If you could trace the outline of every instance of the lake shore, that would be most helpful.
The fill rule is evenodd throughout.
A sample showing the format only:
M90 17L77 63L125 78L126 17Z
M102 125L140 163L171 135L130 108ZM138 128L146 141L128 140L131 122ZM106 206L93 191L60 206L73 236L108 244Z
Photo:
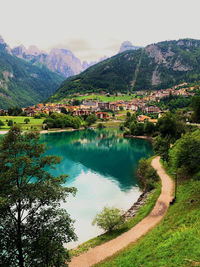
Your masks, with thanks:
M139 136L129 135L125 135L124 138L128 138L141 139L149 140L149 141L153 142L154 138L153 140L153 137L147 136Z
M53 133L60 132L70 132L78 130L83 130L84 128L75 129L71 128L67 129L59 129L45 130L41 130L40 133L41 134ZM0 130L0 135L2 135L7 134L9 130L2 130L1 132Z

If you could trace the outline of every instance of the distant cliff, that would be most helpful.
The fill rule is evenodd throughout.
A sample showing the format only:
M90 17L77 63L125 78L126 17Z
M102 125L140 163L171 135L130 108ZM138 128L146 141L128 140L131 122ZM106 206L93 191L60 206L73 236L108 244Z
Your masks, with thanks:
M190 82L200 79L200 40L188 39L182 39L184 40L172 41L166 41L148 45L147 47L120 53L91 67L80 74L70 78L63 82L59 89L51 99L53 101L56 99L61 99L67 95L77 93L100 92L102 91L111 93L118 92L133 92L134 90L151 89L157 89L166 88L182 82Z

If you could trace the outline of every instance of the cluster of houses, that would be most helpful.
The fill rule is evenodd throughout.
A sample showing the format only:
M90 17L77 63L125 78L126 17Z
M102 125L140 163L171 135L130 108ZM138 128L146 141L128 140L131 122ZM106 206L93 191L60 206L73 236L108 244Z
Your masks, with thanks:
M194 95L193 91L194 87L184 88L183 86L187 85L185 82L172 88L163 90L145 91L137 91L137 97L130 101L121 100L113 102L101 102L97 100L83 100L79 106L74 106L69 104L69 102L65 102L64 104L58 103L50 103L42 104L42 103L26 108L22 108L23 112L28 116L34 116L43 113L48 115L55 112L60 113L63 108L68 112L69 112L75 116L80 116L89 115L94 112L98 118L103 119L107 119L108 116L106 111L112 111L116 112L120 110L126 110L135 111L140 110L143 114L147 114L151 113L160 114L161 110L157 107L155 103L160 101L164 97L171 95L181 95L186 97L189 95ZM6 111L0 110L0 115Z

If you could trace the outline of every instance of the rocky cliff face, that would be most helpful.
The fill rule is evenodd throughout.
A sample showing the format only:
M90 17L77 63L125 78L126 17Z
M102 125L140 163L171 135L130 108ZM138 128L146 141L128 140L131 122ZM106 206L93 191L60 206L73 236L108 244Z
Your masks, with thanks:
M11 49L5 42L3 38L2 37L1 35L0 38L0 48L6 51L7 53L11 55L12 54Z
M35 46L31 46L27 49L22 45L18 46L13 49L12 50L13 55L28 61L31 61L33 64L41 66L43 65L45 66L52 71L63 76L67 78L74 75L79 74L83 69L80 60L74 56L72 52L68 50L64 49L59 49L55 48L51 50L49 54L45 52L40 50Z

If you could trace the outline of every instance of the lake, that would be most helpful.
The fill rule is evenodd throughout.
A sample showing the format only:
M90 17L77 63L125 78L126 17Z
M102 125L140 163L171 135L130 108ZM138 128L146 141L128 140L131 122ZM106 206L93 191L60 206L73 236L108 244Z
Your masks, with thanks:
M127 139L122 137L119 131L112 129L103 129L101 130L86 130L69 132L42 134L40 140L46 144L48 149L46 154L51 155L57 155L62 157L62 163L56 166L56 170L51 170L51 173L55 175L66 174L70 175L66 182L66 186L72 186L77 188L77 193L75 197L69 196L67 203L62 203L62 207L64 207L75 221L75 231L78 237L78 242L69 245L68 247L73 247L103 232L97 226L92 226L91 223L97 213L102 210L104 206L117 207L126 210L131 207L141 193L138 187L136 175L136 170L140 159L144 157L148 157L153 155L152 145L149 141L140 139Z

